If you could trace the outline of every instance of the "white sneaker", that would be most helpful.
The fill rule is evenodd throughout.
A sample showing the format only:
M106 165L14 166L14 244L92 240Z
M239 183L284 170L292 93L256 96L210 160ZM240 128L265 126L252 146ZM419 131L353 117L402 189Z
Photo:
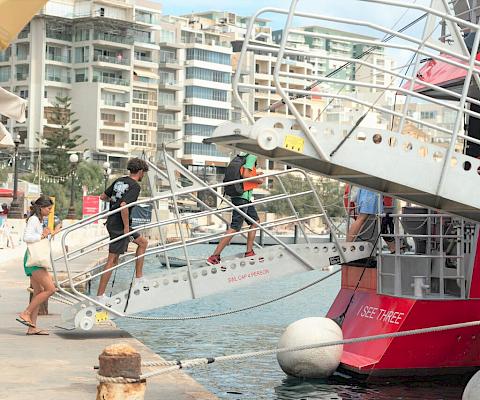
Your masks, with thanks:
M148 280L143 277L139 278L135 278L134 282L134 286L143 288L144 291L148 291L150 286Z

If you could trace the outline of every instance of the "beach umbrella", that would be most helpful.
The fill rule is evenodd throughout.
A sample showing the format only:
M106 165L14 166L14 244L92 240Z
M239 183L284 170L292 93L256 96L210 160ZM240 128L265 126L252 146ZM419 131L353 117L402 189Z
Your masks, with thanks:
M0 49L6 49L12 40L16 38L18 34L23 28L32 18L47 2L47 0L0 0Z

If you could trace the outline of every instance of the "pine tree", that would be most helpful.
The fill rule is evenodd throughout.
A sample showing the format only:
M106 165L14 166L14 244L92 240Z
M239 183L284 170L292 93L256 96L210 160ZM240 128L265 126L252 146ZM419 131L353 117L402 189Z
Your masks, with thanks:
M69 96L61 97L56 95L56 102L54 106L50 120L52 125L57 125L57 127L49 128L46 134L44 134L44 143L46 148L42 150L42 159L41 168L44 173L60 176L70 173L71 167L69 160L69 153L74 149L78 147L86 141L81 135L76 133L81 127L77 124L79 120L74 118L75 113L71 111L71 99Z

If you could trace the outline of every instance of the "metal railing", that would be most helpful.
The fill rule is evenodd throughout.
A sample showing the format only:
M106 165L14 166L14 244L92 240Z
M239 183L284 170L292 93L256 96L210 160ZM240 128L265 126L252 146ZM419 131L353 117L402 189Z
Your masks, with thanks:
M255 119L241 95L242 92L258 90L280 94L281 98L264 112L275 112L275 106L285 105L321 160L330 160L330 157L312 132L311 124L307 123L294 104L294 99L314 97L354 104L365 112L375 112L392 119L392 134L401 136L408 121L436 135L448 136L447 149L439 159L432 155L442 166L436 186L437 195L441 192L452 157L458 147L465 147L469 144L480 144L480 140L462 133L463 121L466 116L480 118L480 114L469 109L469 103L480 105L480 101L468 93L471 85L480 86L480 61L476 60L480 39L480 34L476 34L471 50L466 47L462 32L466 29L473 34L480 30L480 26L456 17L445 2L436 2L436 9L417 4L392 0L358 0L362 3L372 3L391 8L393 12L409 11L424 15L417 20L425 22L422 33L417 37L405 30L392 28L366 20L359 20L298 11L297 7L301 0L293 0L289 9L264 8L256 12L250 20L233 81L233 94L250 124L255 124ZM350 79L340 79L331 73L326 76L310 75L284 71L282 67L293 57L304 57L312 63L323 63L329 60L352 66L358 73ZM242 81L241 72L247 65L247 52L274 54L276 59L272 83L261 85ZM341 42L337 47L362 46L367 49L365 57L345 56L325 51L290 49L288 39L290 33L299 34L310 40ZM382 40L355 35L345 35L311 31L296 31L292 26L293 19L298 17L313 20L312 25L325 22L351 27L368 29L376 34L385 36ZM286 18L282 38L278 48L273 47L255 40L255 23L266 13L280 14ZM441 83L426 81L421 74L425 61L454 67L464 75L460 90L442 87ZM451 127L429 120L422 119L407 112L412 99L455 113L454 121ZM381 54L385 49L398 50L411 55L410 68L404 73L397 72L373 61L367 54ZM362 96L342 92L338 88L347 87L381 93L401 94L406 97L399 109L378 104L378 100L362 99ZM438 25L442 21L449 27L451 41L448 46L435 38ZM384 84L376 83L372 80L359 78L361 68L369 70L371 75L385 75ZM294 89L285 82L299 79L305 83L305 89ZM437 93L437 96L427 96L419 88ZM466 171L470 168L471 163L463 166ZM455 100L457 104L452 104L449 100Z
M73 274L69 262L96 251L107 244L116 242L125 238L136 232L140 232L150 229L159 229L161 241L149 248L141 258L157 254L164 254L167 261L167 267L170 272L168 252L178 249L183 250L189 277L196 268L206 267L204 265L198 266L193 265L192 256L189 250L193 245L207 243L214 239L240 235L253 231L259 231L273 240L293 257L305 265L306 271L314 268L302 255L297 253L273 234L272 229L282 225L293 224L298 225L306 243L310 243L304 228L304 222L314 219L326 217L323 207L319 198L307 174L299 169L294 169L265 174L261 177L277 179L281 183L282 176L289 174L300 176L308 183L308 189L297 193L284 192L266 197L255 202L256 206L278 201L286 201L291 211L290 215L277 218L272 221L258 224L245 213L245 208L250 205L235 206L230 200L222 197L218 190L226 185L254 180L259 177L253 177L227 183L220 183L209 186L199 178L184 168L181 164L164 152L166 171L161 170L150 162L150 168L162 178L168 180L172 190L162 193L157 196L137 201L113 211L104 211L94 216L89 217L66 228L62 237L63 256L53 261L53 268L55 279L60 291L66 296L72 297L77 301L88 300L98 306L106 309L113 314L120 316L126 315L110 309L78 290L78 286L87 283L103 275L106 271L95 272L98 266L89 269L81 273ZM70 235L77 233L84 227L129 208L143 204L151 204L155 206L161 201L166 201L172 205L173 217L165 218L150 222L135 228L130 232L106 243L107 237L96 239L80 248L67 250L66 243ZM192 237L186 237L180 227L193 219L211 216L226 222L222 213L237 210L251 225L250 228L239 232L219 234L208 234ZM301 199L310 195L318 207L319 212L302 217L295 208L292 200L297 198ZM185 196L195 199L204 209L200 212L188 215L182 215L179 211L179 201ZM225 206L217 209L210 207L200 199L200 192L206 192L222 200ZM164 238L163 229L170 225L177 226L180 237L168 243ZM64 263L68 278L61 282L57 280L57 272L60 263ZM109 271L121 268L135 260L140 257L132 257L128 253L128 260L123 260ZM189 187L182 187L176 176L181 173L194 185ZM341 259L345 260L344 252L332 229L332 236L337 245ZM189 279L194 299L195 297L195 286L194 279ZM326 218L327 225L331 228L330 221ZM71 292L65 290L66 285ZM153 179L149 179L151 186Z
M116 56L107 56L98 54L94 54L94 61L111 63L115 64L124 65L130 65L130 60L127 58L120 57Z
M473 270L475 235L476 226L460 218L455 218L450 215L436 213L432 210L420 209L428 213L413 213L391 214L387 216L393 219L394 233L382 233L380 237L388 240L394 238L396 250L393 254L379 251L378 262L378 292L401 297L424 297L430 299L438 298L442 299L447 297L465 299L468 294L469 273ZM415 294L415 280L421 286L421 292Z

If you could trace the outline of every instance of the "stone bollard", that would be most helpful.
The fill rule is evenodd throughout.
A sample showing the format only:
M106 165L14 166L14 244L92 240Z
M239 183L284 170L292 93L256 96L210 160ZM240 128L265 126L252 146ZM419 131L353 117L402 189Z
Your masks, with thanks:
M106 347L99 357L99 370L98 374L102 377L113 378L121 377L135 379L139 379L141 372L141 358L139 353L132 347L125 343L118 343ZM97 400L143 400L146 388L146 381L139 381L132 383L114 383L100 382L97 388Z

